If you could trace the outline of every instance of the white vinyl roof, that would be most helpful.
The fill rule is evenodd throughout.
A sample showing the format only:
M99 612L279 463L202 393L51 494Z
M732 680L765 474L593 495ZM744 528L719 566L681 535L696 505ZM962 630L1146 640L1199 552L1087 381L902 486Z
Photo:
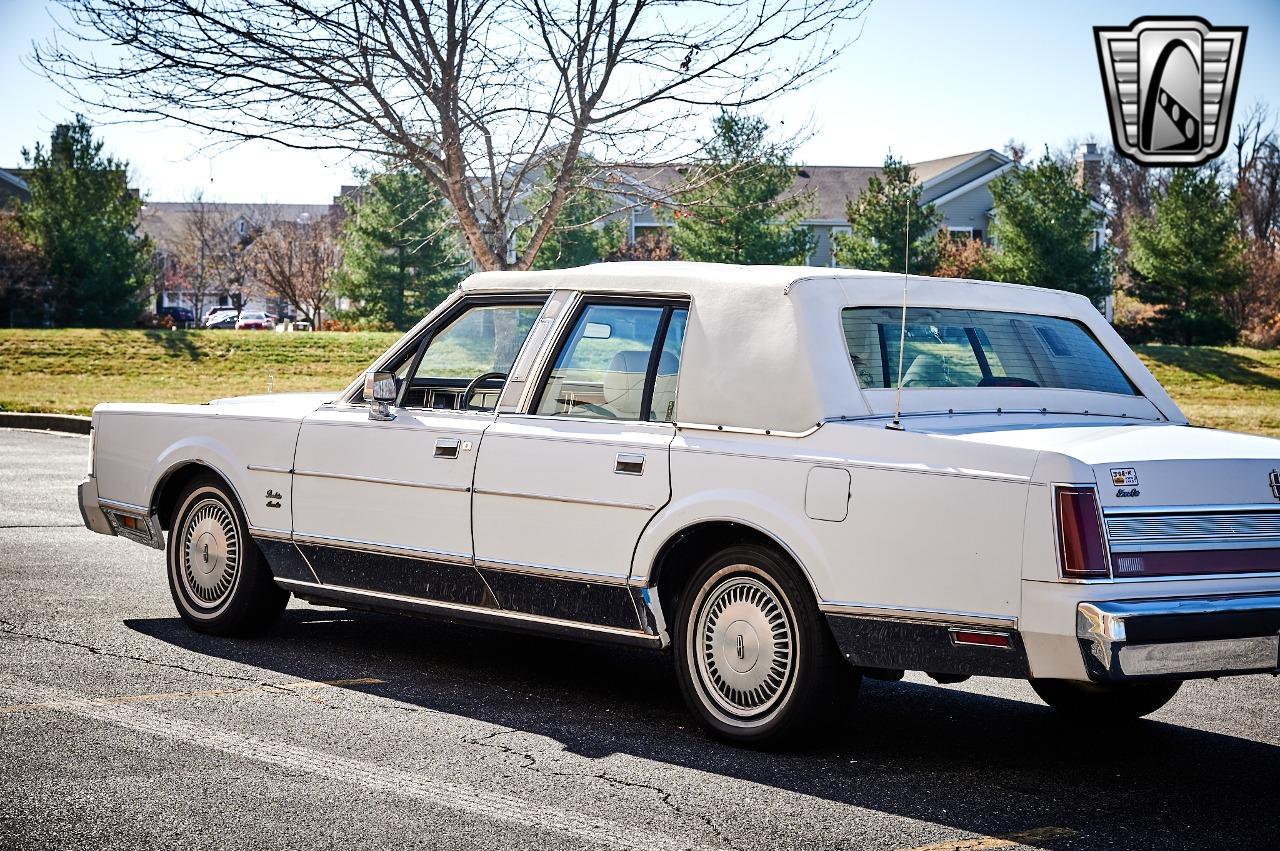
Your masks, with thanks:
M843 336L840 309L851 306L895 306L903 303L903 274L838 269L650 261L608 263L563 270L480 272L461 282L463 293L568 290L602 294L687 296L691 303L680 373L676 419L684 423L765 429L782 432L802 432L825 420L874 414L878 409L857 384ZM1076 294L1015 284L910 276L906 282L910 306L1013 311L1064 317L1084 322L1163 418L1185 423L1185 418L1138 359L1088 300ZM1009 404L1008 389L965 389L977 409ZM912 398L928 399L927 393L910 389L903 393L904 411L912 410Z

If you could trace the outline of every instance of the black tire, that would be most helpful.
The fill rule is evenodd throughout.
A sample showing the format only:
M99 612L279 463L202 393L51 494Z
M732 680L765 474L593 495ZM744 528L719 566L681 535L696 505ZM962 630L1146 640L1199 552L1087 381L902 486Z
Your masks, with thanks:
M762 747L795 742L819 731L832 732L824 721L835 718L855 697L861 678L839 652L809 586L790 561L769 548L746 544L729 547L713 555L696 571L678 602L675 626L675 655L677 676L684 699L702 726L714 737L733 744Z
M1076 720L1121 722L1135 720L1159 710L1172 699L1182 685L1179 680L1106 684L1078 681L1051 679L1032 679L1030 683L1040 699L1066 717Z
M250 536L242 510L227 485L214 475L200 475L182 490L171 525L166 550L170 591L181 618L197 632L226 636L247 636L260 634L270 628L279 618L288 603L289 593L275 584L263 556Z

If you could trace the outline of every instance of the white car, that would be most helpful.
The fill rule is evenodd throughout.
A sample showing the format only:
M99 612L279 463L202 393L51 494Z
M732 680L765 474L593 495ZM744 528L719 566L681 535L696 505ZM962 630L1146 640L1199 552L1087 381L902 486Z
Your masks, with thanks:
M974 675L1026 678L1051 706L1097 720L1141 717L1167 702L1186 678L1278 672L1280 649L1280 441L1194 427L1088 300L1071 294L1013 285L911 277L902 328L903 276L840 270L624 262L564 271L478 273L340 394L248 397L197 405L105 404L94 409L91 470L79 493L86 526L166 549L170 587L180 615L196 630L226 635L259 632L277 620L290 593L307 600L671 650L688 706L711 733L736 742L760 742L801 732L849 698L863 675L893 679L912 669L949 683Z

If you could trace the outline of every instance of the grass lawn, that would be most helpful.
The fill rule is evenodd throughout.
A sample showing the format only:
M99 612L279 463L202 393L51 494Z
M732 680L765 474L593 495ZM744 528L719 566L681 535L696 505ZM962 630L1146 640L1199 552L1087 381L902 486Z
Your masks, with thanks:
M1194 424L1280 437L1280 350L1264 350L1235 347L1214 348L1150 345L1136 347L1137 353Z
M201 403L217 397L266 393L270 383L275 392L341 390L398 338L395 333L277 333L257 331L164 331L68 329L48 330L0 330L0 410L87 414L100 401L135 401Z
M397 338L391 333L291 333L208 331L0 330L0 410L87 413L100 401L202 402L219 397L266 392L270 382L276 392L338 390L344 387ZM1194 423L1280 437L1280 350L1143 346L1137 352Z

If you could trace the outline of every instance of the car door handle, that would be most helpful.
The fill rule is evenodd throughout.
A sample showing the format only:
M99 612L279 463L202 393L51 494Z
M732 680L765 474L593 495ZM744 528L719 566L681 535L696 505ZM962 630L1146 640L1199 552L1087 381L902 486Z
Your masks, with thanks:
M642 475L644 470L645 456L641 454L634 454L620 453L616 456L615 469L615 473L626 475Z
M440 438L435 441L434 457L446 459L457 459L459 456L460 440L455 438Z

